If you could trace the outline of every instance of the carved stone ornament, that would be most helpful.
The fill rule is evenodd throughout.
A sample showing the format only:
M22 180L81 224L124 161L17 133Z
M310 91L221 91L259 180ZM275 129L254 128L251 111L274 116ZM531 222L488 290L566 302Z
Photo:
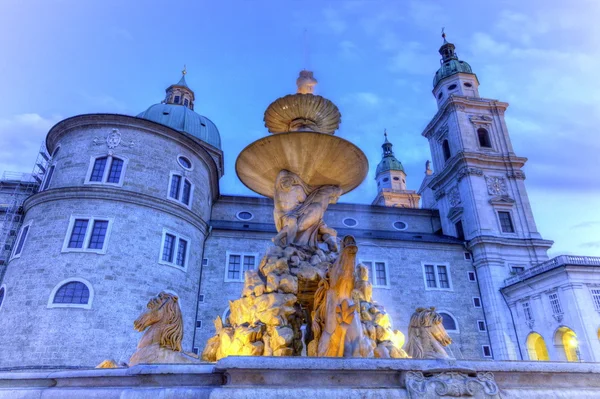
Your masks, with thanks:
M483 176L483 172L481 169L474 167L466 167L462 169L457 173L457 181L461 181L464 177L471 175L479 176Z
M459 371L450 371L435 373L425 376L423 372L415 372L411 371L406 374L405 381L409 399L424 399L444 397L460 397L491 398L500 399L499 389L495 381L494 375L490 372L472 373L467 373Z
M501 177L493 176L485 176L487 186L489 194L499 196L507 195L507 187L505 178Z
M558 314L553 314L553 316L558 323L561 323L563 319L564 314L560 313Z
M526 319L526 323L530 330L532 330L535 324L535 320L531 319L527 320Z
M493 120L493 118L489 116L485 115L473 115L469 118L472 124L490 124Z
M434 196L436 201L442 198L446 195L445 191L440 189L435 191Z
M526 177L525 176L524 172L523 172L519 170L515 171L509 172L508 171L507 176L510 179L518 179L525 180Z
M121 134L118 129L114 128L108 134L105 138L97 136L93 140L93 145L100 145L105 143L109 149L114 149L119 146L122 142L122 138ZM135 141L128 141L130 142L121 145L132 148L135 144Z
M449 129L447 125L443 125L434 133L433 138L441 142L443 137L447 136L446 135L449 131Z
M457 187L453 187L448 193L448 198L451 206L454 207L458 206L461 202L460 194Z

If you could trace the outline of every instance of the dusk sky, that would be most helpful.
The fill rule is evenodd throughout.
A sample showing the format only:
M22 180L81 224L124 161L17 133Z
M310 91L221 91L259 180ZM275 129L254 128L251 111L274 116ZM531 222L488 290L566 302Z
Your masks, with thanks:
M300 69L312 69L319 82L316 92L335 102L342 113L342 125L337 134L361 147L370 161L370 174L359 188L342 198L342 202L371 203L377 193L373 173L380 158L384 127L388 130L397 157L406 166L408 188L417 190L424 175L424 162L430 158L427 140L420 134L437 110L431 91L433 75L439 66L440 28L444 27L460 58L470 63L480 82L480 96L510 103L505 116L516 154L528 158L525 180L538 228L544 238L556 241L550 255L571 254L600 256L600 77L600 0L474 1L241 1L32 1L2 0L0 4L0 85L4 94L0 102L0 170L31 172L39 146L50 127L62 119L79 114L103 112L135 115L163 99L165 88L179 80L184 63L188 66L187 83L196 93L196 111L210 118L220 130L225 158L225 175L221 180L222 194L256 195L243 186L233 170L236 157L246 145L268 134L262 120L265 108L277 98L295 91L295 80Z

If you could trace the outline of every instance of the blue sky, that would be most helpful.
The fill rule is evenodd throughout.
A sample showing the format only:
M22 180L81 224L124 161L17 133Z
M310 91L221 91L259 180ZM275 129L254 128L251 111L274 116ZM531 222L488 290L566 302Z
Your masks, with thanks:
M358 189L341 199L345 202L370 203L376 194L373 172L380 157L383 128L387 128L396 154L407 170L409 188L418 189L430 151L426 140L419 134L437 110L431 91L432 77L439 64L440 29L443 25L460 58L469 62L480 80L480 95L511 103L505 117L517 155L528 157L526 183L538 227L544 238L556 240L551 255L566 253L600 256L600 181L599 166L600 86L598 82L600 58L600 2L592 0L474 1L263 1L259 0L170 2L162 1L28 1L4 0L0 6L0 85L5 93L0 101L0 170L31 171L37 149L49 128L60 119L83 113L104 112L135 114L162 100L165 88L179 79L183 64L188 64L187 82L196 92L196 111L212 119L221 131L227 172L221 181L224 194L251 194L238 180L233 169L236 155L249 143L268 134L262 123L264 109L276 98L294 91L298 70L313 69L318 80L317 92L335 102L343 113L339 135L359 145L370 159L371 173ZM304 29L308 31L308 47L303 44Z

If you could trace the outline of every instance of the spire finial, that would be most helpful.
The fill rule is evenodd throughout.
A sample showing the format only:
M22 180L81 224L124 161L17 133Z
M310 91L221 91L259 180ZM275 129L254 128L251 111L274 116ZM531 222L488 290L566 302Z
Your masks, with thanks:
M384 128L384 135L386 142L387 140L387 130L388 129Z
M447 44L446 35L444 31L445 28L443 26L441 30L442 34L443 35L441 35L445 44L446 42Z
M182 71L182 75L185 76L187 73L187 69L185 63Z

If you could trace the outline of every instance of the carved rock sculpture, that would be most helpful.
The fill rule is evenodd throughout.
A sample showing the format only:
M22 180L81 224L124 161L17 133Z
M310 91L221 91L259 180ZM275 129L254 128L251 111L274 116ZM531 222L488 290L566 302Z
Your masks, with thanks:
M435 312L435 307L428 308L417 308L411 317L408 332L408 342L406 346L406 351L411 358L428 359L445 359L450 358L444 347L450 344L452 341L442 324L442 316Z
M462 371L449 371L434 373L427 373L410 371L406 373L405 383L409 399L431 399L443 397L470 397L486 399L500 399L499 389L495 381L494 375L490 372L478 373L473 372L468 374Z
M282 247L293 245L301 247L309 247L317 251L319 241L328 244L329 251L337 252L336 238L337 234L335 230L328 227L323 221L323 216L329 204L336 203L342 193L341 187L329 185L313 187L305 183L298 175L286 170L280 170L275 183L274 208L274 218L278 233L273 239L274 243Z
M190 353L183 353L181 345L183 334L183 322L177 296L166 292L162 292L147 302L147 310L134 321L134 328L138 331L145 332L138 344L136 352L132 355L129 361L129 366L144 363L199 363L198 357ZM105 368L128 367L125 363L118 364L113 360L105 360L95 368Z

